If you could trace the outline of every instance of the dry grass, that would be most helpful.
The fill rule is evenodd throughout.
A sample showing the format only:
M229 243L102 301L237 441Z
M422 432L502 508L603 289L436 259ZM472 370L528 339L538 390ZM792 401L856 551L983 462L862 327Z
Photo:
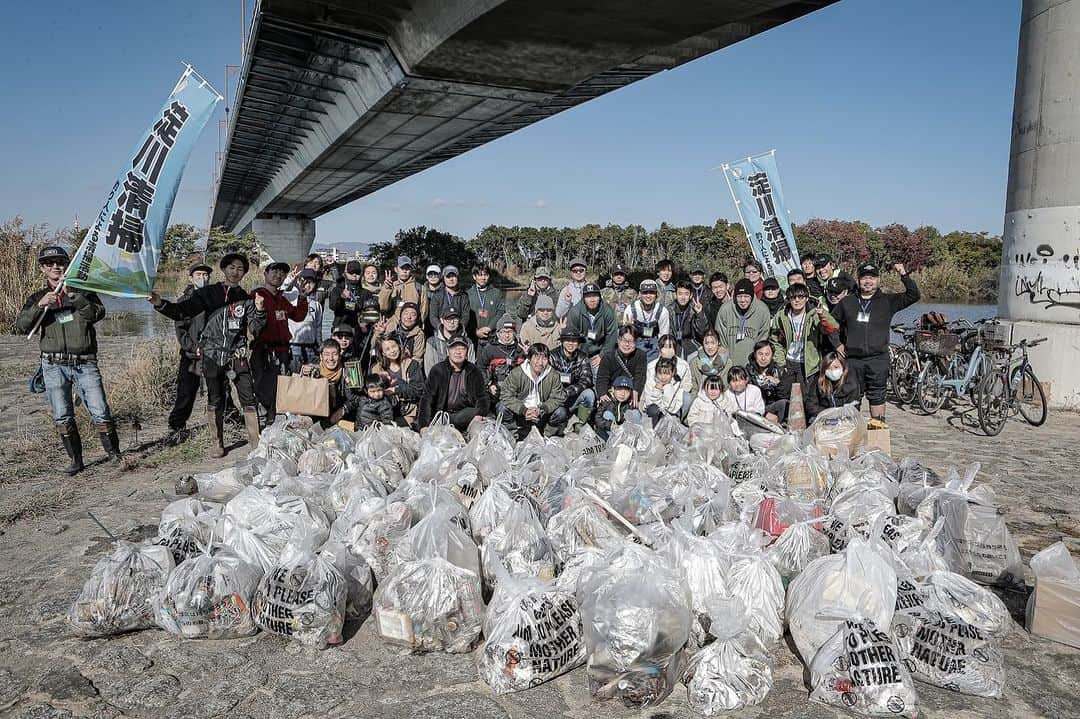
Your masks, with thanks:
M55 516L57 512L69 507L76 493L70 484L63 484L58 487L46 491L8 498L0 504L0 524L12 524L20 520L36 519Z
M44 284L36 258L38 248L47 243L64 242L60 232L50 233L45 225L24 226L20 216L0 224L0 267L4 268L0 275L0 332L12 334L15 330L15 321L25 299Z
M178 363L178 354L175 338L159 338L148 341L138 341L133 343L126 358L114 358L119 364L111 364L104 368L103 375L106 393L114 419L118 422L133 425L141 425L152 419L168 412L175 396L175 380Z

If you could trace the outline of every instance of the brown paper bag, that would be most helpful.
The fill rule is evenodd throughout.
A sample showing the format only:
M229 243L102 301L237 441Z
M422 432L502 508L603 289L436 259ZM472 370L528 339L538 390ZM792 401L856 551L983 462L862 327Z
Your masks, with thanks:
M327 379L304 377L295 375L277 376L277 385L276 408L279 413L287 412L304 415L319 417L327 417L330 413L329 385Z
M1050 578L1036 579L1034 594L1030 598L1028 628L1030 633L1072 646L1080 648L1080 584Z
M879 449L887 455L891 457L891 435L889 429L867 429L865 445L866 449L875 448Z

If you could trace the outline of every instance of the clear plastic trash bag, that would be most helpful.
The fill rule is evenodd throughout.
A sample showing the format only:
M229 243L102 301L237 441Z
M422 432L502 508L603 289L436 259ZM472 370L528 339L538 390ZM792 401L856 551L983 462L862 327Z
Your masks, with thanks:
M903 655L886 627L882 628L870 618L854 616L842 619L832 616L834 630L815 654L809 665L811 677L811 700L848 710L856 715L870 717L900 717L915 719L919 714L918 697L912 680L903 660Z
M99 560L93 568L79 595L72 605L67 616L69 623L79 635L91 637L108 636L155 626L153 600L163 588L174 565L171 553L167 548L151 544L137 545L118 539L110 555Z
M909 576L899 578L897 608L893 621L892 630L905 657L905 663L915 679L948 689L975 696L1000 697L1005 683L1004 657L998 645L1011 626L1011 618L1002 601L988 590L957 574L947 571L933 573L921 580Z
M329 499L335 513L339 514L343 512L351 499L355 497L365 498L384 497L389 494L389 489L382 477L366 468L346 468L336 475L329 488Z
M241 469L237 466L227 467L213 473L199 473L191 476L196 485L196 496L201 499L213 502L224 503L229 501L252 483L254 478L259 472L249 469Z
M917 578L923 577L937 571L949 571L949 566L938 548L937 535L943 530L944 520L940 518L931 529L917 542L899 551L898 557L903 566L903 572Z
M246 561L261 566L265 572L276 562L286 544L295 537L310 535L314 543L322 543L329 535L330 522L322 510L316 505L303 498L289 495L276 495L270 491L249 486L226 504L223 514L224 535L221 542L230 547Z
M817 518L790 523L765 552L786 584L797 576L813 561L830 554L830 539L819 529L821 522Z
M712 625L716 627L717 639L693 656L688 662L683 679L687 687L687 700L693 710L705 716L713 716L760 704L765 699L773 684L771 665L765 648L753 634L745 631L748 619L741 601L733 599L715 604L709 612Z
M388 641L418 651L443 651L453 653L466 653L472 650L481 635L484 611L479 577L440 558L430 558L397 565L375 591L373 613L378 634Z
M306 450L299 458L297 462L298 472L306 474L317 474L324 473L337 474L345 466L342 452L332 447L318 445Z
M739 599L747 609L748 621L747 630L755 636L762 644L769 645L778 640L784 632L785 590L782 578L776 568L763 553L734 556L726 573L730 596Z
M585 663L586 651L581 618L574 595L558 590L549 582L533 579L513 579L503 576L500 580L487 610L484 627L485 640L478 659L478 673L496 695L525 690L550 680Z
M555 559L549 540L530 504L515 502L501 523L488 535L481 552L484 586L490 589L505 575L515 578L536 578L550 582L555 576Z
M263 575L262 568L247 562L226 546L213 546L209 553L200 553L178 565L170 574L165 586L155 599L154 606L158 626L170 633L184 638L229 639L252 635L258 630L249 612L255 592Z
M789 585L786 600L786 616L791 635L804 661L809 663L829 638L835 634L841 620L832 616L822 617L818 614L822 607L832 607L846 615L854 615L871 619L876 626L890 628L895 609L897 589L897 573L876 547L856 536L842 553L830 555L812 561Z
M289 543L274 566L264 576L256 592L251 611L255 623L265 631L294 639L306 646L321 648L341 643L348 593L345 579L329 558L318 555L314 549L315 539L312 535L302 535Z
M366 561L361 555L354 553L341 541L332 537L319 549L319 555L333 564L343 577L346 583L347 595L345 610L346 620L365 619L371 612L374 587L372 571Z
M1080 570L1065 544L1060 541L1047 547L1034 555L1030 562L1030 566L1036 579L1051 579L1066 582L1080 582Z
M522 492L505 479L501 479L492 482L468 510L469 516L469 524L472 535L478 545L482 545L490 533L504 521L512 506L523 500L528 501L522 496Z
M651 550L625 543L621 551L614 554L608 566L592 574L582 591L581 613L588 652L588 678L590 693L597 699L619 698L626 706L639 708L657 705L670 694L681 675L684 662L684 647L688 639L692 620L690 593L679 572Z
M561 562L565 562L584 547L615 548L622 543L625 532L613 522L597 504L578 490L571 490L565 494L565 508L550 518L547 527L547 532L557 559Z
M828 458L813 446L805 446L780 455L769 471L771 476L767 483L770 488L781 489L790 497L805 501L823 498L826 494L830 482Z
M693 619L689 641L692 648L705 646L710 637L711 620L708 611L716 602L731 596L727 576L729 556L721 542L705 537L694 536L681 526L676 525L672 530L671 537L664 547L663 552L672 567L679 569L690 592Z
M380 498L351 501L344 513L335 520L331 535L347 546L351 552L364 558L371 569L377 582L381 582L389 572L395 547L405 536L412 524L412 515L406 503Z
M481 577L479 551L470 534L455 521L454 508L443 505L437 507L429 514L418 521L394 547L391 565L438 557Z
M810 442L824 454L831 457L837 456L848 457L857 449L866 443L866 423L855 404L850 404L842 407L828 408L821 411L806 431Z
M582 589L587 583L593 572L605 567L608 562L608 551L595 547L582 547L563 564L561 570L555 580L556 589L574 595L580 603L582 596Z
M222 534L221 521L223 508L222 504L189 497L171 503L163 510L159 521L158 536L151 542L168 548L173 556L174 564L178 564L191 557L197 556L202 553L201 546L207 546L215 539L220 540Z
M262 462L262 466L251 482L252 486L264 488L272 488L297 475L299 471L295 460L285 454L278 452L273 452L269 458L255 460Z

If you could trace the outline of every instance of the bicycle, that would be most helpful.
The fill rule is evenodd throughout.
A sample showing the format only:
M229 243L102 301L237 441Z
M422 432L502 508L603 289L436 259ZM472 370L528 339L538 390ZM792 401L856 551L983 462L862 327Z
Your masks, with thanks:
M994 347L993 351L997 354L992 370L982 379L977 406L980 426L988 436L995 436L1001 432L1010 415L1020 414L1031 426L1041 426L1047 419L1047 404L1044 390L1029 362L1028 349L1046 342L1046 337L1022 341L1017 344L1004 347ZM1014 359L1019 351L1020 359Z
M972 403L976 404L981 381L992 367L981 342L975 344L968 356L963 349L974 336L981 336L983 329L966 320L959 320L949 324L949 328L960 332L936 332L915 330L916 357L923 354L927 359L916 381L916 392L920 408L927 414L935 414L949 398L971 398ZM980 326L988 321L980 321Z
M917 396L918 380L923 368L922 362L914 348L914 336L917 329L901 324L891 325L892 331L902 336L903 344L889 343L890 359L890 370L889 381L895 396L903 404L913 404Z

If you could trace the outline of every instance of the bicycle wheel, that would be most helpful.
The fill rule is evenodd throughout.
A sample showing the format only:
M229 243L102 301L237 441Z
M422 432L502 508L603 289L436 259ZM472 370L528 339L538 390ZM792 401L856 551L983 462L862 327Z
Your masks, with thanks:
M994 371L984 376L980 389L976 392L979 424L987 436L994 436L1000 433L1008 417L1010 406L1009 388L1004 371Z
M890 378L895 395L902 404L911 404L915 401L918 375L914 355L909 348L899 348L894 355L890 373Z
M924 368L924 372L918 386L918 397L919 405L925 414L934 414L944 405L948 391L942 383L943 377L935 361L931 359Z
M1019 412L1031 426L1041 426L1047 419L1047 407L1045 394L1042 386L1030 366L1014 368L1010 376L1010 387L1015 387L1015 399Z

